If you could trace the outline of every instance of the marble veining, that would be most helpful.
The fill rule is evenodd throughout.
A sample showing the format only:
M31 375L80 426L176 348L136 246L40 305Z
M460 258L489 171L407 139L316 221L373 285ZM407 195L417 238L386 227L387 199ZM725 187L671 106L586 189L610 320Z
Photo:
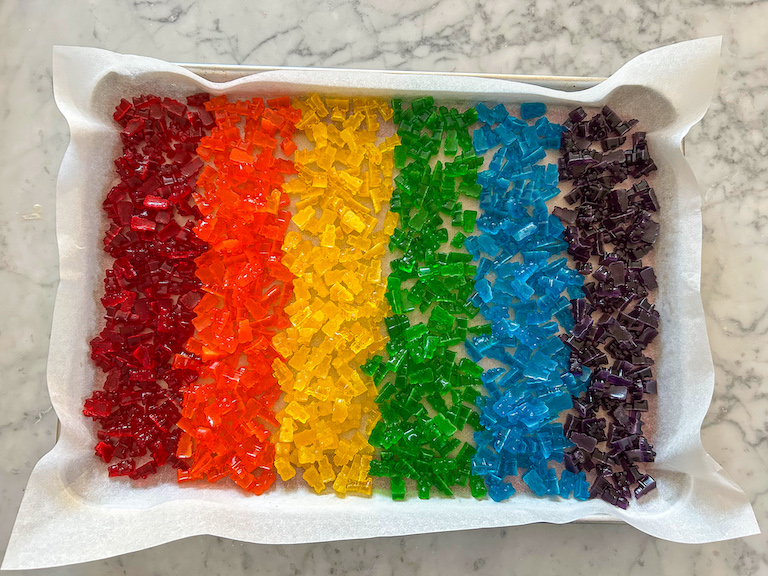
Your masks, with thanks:
M46 392L45 371L51 317L58 276L54 225L56 172L68 140L67 124L54 105L51 87L51 48L53 44L87 45L173 61L607 76L626 60L653 47L700 36L724 34L723 56L718 90L707 117L688 135L687 153L703 189L704 236L702 292L718 382L702 434L705 447L749 495L762 528L768 527L768 296L768 192L763 175L768 167L768 71L767 2L714 0L600 2L481 0L458 0L366 2L358 0L260 2L173 0L50 3L43 0L6 0L0 4L0 218L0 371L0 556L4 551L26 481L36 460L54 444L55 421ZM203 536L108 560L42 572L61 575L278 573L283 574L489 574L534 572L538 574L768 574L768 538L761 536L703 546L684 546L656 540L627 527L534 525L520 528L293 546L260 546Z

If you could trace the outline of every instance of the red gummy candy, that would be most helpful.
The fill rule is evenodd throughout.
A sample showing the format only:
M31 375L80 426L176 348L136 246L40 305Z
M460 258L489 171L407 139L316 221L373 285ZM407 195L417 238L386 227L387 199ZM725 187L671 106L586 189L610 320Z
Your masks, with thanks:
M174 368L173 360L194 332L192 307L201 299L201 283L197 278L195 261L208 247L192 230L203 214L190 202L202 164L195 151L212 118L203 108L209 97L204 93L188 98L189 107L175 100L149 95L119 102L113 118L122 128L123 153L114 163L120 180L108 193L103 206L110 223L104 239L104 250L115 260L105 274L105 293L101 300L105 310L105 327L91 343L92 359L107 374L103 387L86 400L83 413L98 423L96 454L107 463L117 457L119 463L109 466L109 476L147 477L165 464L184 469L187 465L174 455L182 432L176 424L180 418L184 387L198 378L194 364Z

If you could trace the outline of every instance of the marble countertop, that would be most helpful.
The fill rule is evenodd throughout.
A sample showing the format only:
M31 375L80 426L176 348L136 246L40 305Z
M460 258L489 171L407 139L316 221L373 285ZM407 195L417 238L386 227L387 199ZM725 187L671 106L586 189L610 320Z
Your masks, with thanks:
M53 446L56 422L46 390L45 372L52 311L58 276L54 222L56 173L68 141L67 125L54 104L51 86L51 45L85 45L185 62L382 68L421 70L607 76L630 58L646 50L677 41L716 34L724 35L721 76L709 113L687 138L687 154L702 185L704 231L702 292L717 378L713 402L702 432L705 447L749 495L762 528L768 528L768 296L768 190L761 177L768 167L768 35L768 3L682 0L677 2L539 0L529 3L506 0L457 0L369 2L350 0L264 2L172 0L120 2L48 2L44 0L6 0L0 4L0 218L0 371L0 553L2 557L28 476L37 460ZM58 575L291 573L296 574L486 574L534 572L538 574L768 574L768 538L764 535L709 545L691 546L658 541L628 526L544 525L409 537L288 546L242 544L212 537L199 537L100 562L39 572Z

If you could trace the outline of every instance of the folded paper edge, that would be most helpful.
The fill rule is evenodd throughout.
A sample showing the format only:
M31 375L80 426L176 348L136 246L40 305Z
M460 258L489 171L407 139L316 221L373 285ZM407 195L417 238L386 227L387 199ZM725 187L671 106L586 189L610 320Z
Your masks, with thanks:
M108 554L101 553L96 556L87 554L88 536L80 535L80 540L66 540L68 515L72 509L55 500L56 507L46 510L47 523L36 522L30 514L26 523L34 527L36 538L21 540L12 534L1 570L49 568L98 560L118 555L135 552L147 548L144 544L123 540L119 530L119 510L115 514L111 526L106 526L104 517L96 507L90 507L93 511L92 522L95 536L114 538L116 542ZM204 530L205 517L217 512L217 504L196 501L194 510L204 521L197 525L180 525L171 532L165 526L156 532L152 547L174 541L207 534L257 544L293 544L325 542L339 540L354 540L377 537L395 537L426 533L448 532L471 529L519 526L535 522L563 525L578 518L560 521L549 518L516 522L490 521L454 528L447 524L431 525L422 518L413 518L401 528L390 527L375 533L370 531L326 537L292 538L271 538L269 525L265 524L255 533L245 537L240 534L241 526L236 522L227 530L211 532ZM714 539L687 538L674 529L679 519L674 512L663 517L670 532L637 530L676 543L699 544L747 536L759 533L759 529L749 506L740 508L738 516L731 515L718 519L728 523L737 519L743 524L741 529L724 529L722 538ZM38 474L30 480L30 488L53 492L60 488L54 464L48 463L45 457L38 463ZM177 502L142 511L128 511L129 516L146 512L157 518L161 516L166 518L179 516L186 503ZM316 514L309 522L317 526L325 526L323 517ZM40 550L46 546L53 554L53 558L41 559ZM629 525L633 525L632 519L625 519Z

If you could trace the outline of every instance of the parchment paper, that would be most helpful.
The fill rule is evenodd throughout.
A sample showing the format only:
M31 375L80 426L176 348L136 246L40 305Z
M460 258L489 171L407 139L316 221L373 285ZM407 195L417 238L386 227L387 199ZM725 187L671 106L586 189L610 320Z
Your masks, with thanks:
M61 278L55 306L48 369L49 393L62 430L56 446L40 460L31 475L2 566L7 569L48 567L93 560L134 551L192 535L208 534L257 543L297 543L517 525L535 522L565 523L597 514L608 514L652 535L677 542L702 543L755 534L760 531L746 496L703 449L699 432L713 392L714 374L699 290L701 249L700 190L681 149L681 140L706 111L714 89L721 38L707 38L659 48L636 57L603 83L581 92L566 92L495 79L340 71L283 70L264 72L224 84L212 84L177 66L162 61L87 48L56 47L53 54L55 99L70 125L71 140L60 169L57 188L57 226ZM657 478L659 489L624 512L601 501L580 502L539 499L520 493L502 504L465 498L395 501L382 494L370 498L323 496L278 487L257 498L227 485L178 486L169 472L139 483L108 478L103 464L93 456L94 432L91 422L82 416L82 403L102 377L90 362L88 341L100 330L100 303L104 262L101 247L105 227L100 204L114 177L113 160L120 152L119 134L110 116L121 96L152 92L179 98L202 90L244 97L311 92L410 97L429 93L442 100L516 103L538 99L553 106L611 106L626 117L637 117L645 130L659 170L653 181L662 206L659 216L662 227L654 258L660 287L657 302L662 318L656 370L659 387L654 443L659 457L648 471Z

